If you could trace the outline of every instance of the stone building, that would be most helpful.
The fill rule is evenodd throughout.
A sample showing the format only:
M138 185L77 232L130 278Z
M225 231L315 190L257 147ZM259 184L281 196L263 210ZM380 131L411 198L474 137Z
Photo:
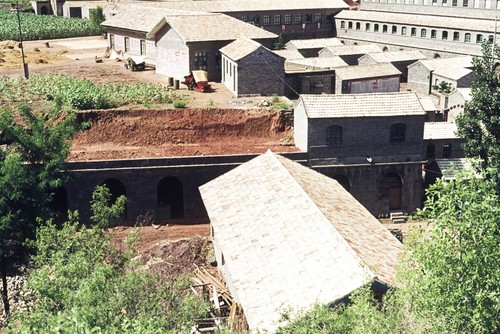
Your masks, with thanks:
M378 63L380 64L352 66L338 68L335 72L335 94L352 94L367 93L390 92L399 92L400 88L400 80L401 72L390 63Z
M326 47L319 51L318 54L319 57L328 57L337 56L341 58L349 65L358 65L358 59L362 56L368 53L382 52L382 49L375 45L371 44L364 44L362 45L344 45L340 46Z
M497 13L498 2L485 0L420 0L410 1L370 0L361 2L359 10L344 10L335 16L337 31L336 37L347 44L360 43L375 43L388 51L411 50L419 50L429 58L446 57L461 55L481 55L481 42L487 40L492 42L500 36L496 31L495 17Z
M220 49L222 57L222 82L227 89L237 97L253 95L275 95L282 96L284 92L284 67L285 59L258 43L247 38L240 38Z
M432 59L426 59L418 61L408 66L408 88L423 94L430 94L436 91L433 87L443 81L449 84L451 89L468 87L473 79L473 65L471 56L456 57Z
M451 122L455 122L457 117L464 112L465 106L467 102L471 99L471 88L457 88L451 92L442 94L440 100L440 104L442 112L444 116L444 120Z
M336 95L301 95L294 109L294 137L296 145L301 151L308 153L308 163L312 168L338 180L344 187L374 215L384 214L391 210L399 210L411 212L420 207L423 194L422 189L422 167L425 162L423 140L425 113L415 93L405 92L401 93L391 93Z
M191 70L204 70L208 72L208 80L220 82L222 67L220 49L240 37L244 36L253 39L265 46L270 47L276 41L277 35L223 14L166 10L152 7L146 8L129 6L101 24L108 29L110 47L124 52L126 57L130 55L135 56L144 56L146 63L156 66L156 73L182 80Z
M358 64L361 65L377 64L382 63L390 63L398 69L401 73L401 82L407 82L408 72L408 66L414 63L419 60L428 58L418 51L401 51L389 52L385 52L369 53L363 56L358 59Z
M304 39L292 40L285 44L285 49L290 50L295 50L301 53L305 57L317 57L320 50L326 47L331 46L339 46L344 45L336 38L317 38L313 39Z
M390 286L394 286L398 259L402 251L402 244L336 181L290 160L268 151L200 187L200 192L210 219L214 250L218 268L232 296L243 308L251 333L275 333L282 321L283 313L290 310L303 310L319 303L335 305L346 300L351 293L363 286L368 286L379 296Z

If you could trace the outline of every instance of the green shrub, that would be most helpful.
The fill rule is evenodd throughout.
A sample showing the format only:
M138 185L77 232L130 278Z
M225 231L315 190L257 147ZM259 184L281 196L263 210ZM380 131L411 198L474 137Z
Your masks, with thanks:
M183 99L177 99L173 101L173 106L176 108L182 108L186 107L187 103L187 101Z

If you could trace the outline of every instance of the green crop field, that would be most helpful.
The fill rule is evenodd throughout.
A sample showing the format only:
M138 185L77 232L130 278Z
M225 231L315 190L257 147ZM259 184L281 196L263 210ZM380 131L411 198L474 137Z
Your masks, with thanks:
M76 37L98 35L101 33L100 27L93 24L90 20L60 17L49 15L37 15L30 13L20 13L21 27L23 35L23 40L31 40L50 39ZM19 32L18 21L16 13L12 12L8 9L0 9L0 41L5 40L19 40Z

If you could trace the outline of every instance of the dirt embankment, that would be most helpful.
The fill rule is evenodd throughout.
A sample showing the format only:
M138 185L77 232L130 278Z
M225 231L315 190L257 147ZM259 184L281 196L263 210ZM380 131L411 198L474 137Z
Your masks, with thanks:
M291 142L291 122L279 112L262 109L256 110L228 109L166 109L164 110L117 110L96 112L96 111L81 113L79 119L91 123L91 127L75 136L70 160L120 159L135 158L204 155L262 153L269 149L278 152L296 151Z

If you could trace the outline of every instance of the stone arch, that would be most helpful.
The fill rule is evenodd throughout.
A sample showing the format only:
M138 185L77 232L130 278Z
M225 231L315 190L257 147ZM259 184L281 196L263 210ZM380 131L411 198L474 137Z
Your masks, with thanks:
M43 5L40 8L40 14L43 15L47 15L49 14L47 6Z
M395 172L391 172L384 174L380 180L379 187L379 191L380 197L388 200L388 207L389 211L393 210L397 210L401 209L402 195L402 180L399 174Z
M124 184L119 180L114 178L110 178L103 181L101 185L105 185L109 190L111 194L111 203L115 202L119 196L126 196L126 188Z
M433 56L434 59L442 58L441 57L439 53L435 53Z
M172 176L162 178L157 186L157 202L158 208L169 208L170 212L170 218L184 218L184 204L183 185L181 181L177 178Z
M337 174L332 177L332 178L336 180L343 188L349 192L350 192L351 188L351 184L349 179L348 176L347 176L343 174Z

